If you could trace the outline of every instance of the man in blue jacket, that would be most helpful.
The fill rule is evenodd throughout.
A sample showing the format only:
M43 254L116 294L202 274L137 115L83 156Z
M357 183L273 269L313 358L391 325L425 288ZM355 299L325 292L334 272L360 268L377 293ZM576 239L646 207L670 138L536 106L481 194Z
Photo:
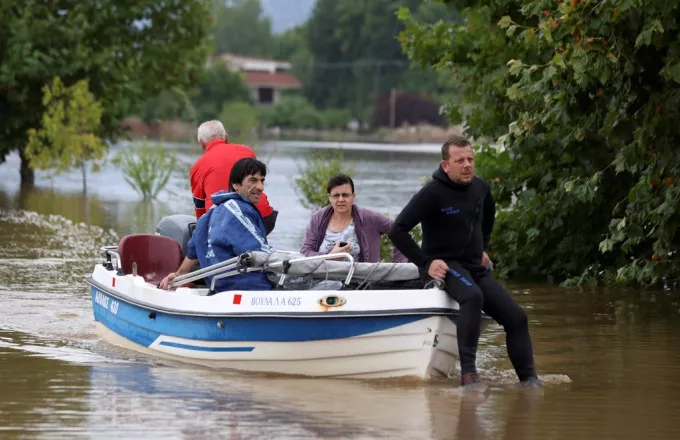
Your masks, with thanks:
M220 191L211 195L213 206L199 219L188 245L187 256L177 271L166 276L160 284L160 288L167 289L169 282L177 276L188 273L198 265L203 268L228 260L248 251L274 252L273 248L268 245L263 218L255 206L259 201L264 189L266 170L265 164L253 158L244 158L234 164L229 178L230 192ZM272 286L262 271L239 274L218 279L215 284L215 292L232 290L271 290ZM210 285L213 276L208 276L205 281Z

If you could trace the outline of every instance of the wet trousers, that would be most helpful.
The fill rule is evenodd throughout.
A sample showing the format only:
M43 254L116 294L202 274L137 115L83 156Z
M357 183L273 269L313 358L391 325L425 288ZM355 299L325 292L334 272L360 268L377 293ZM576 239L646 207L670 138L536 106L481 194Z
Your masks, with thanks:
M482 311L504 327L506 335L507 351L512 364L520 381L537 376L534 364L532 343L529 333L527 316L523 309L515 302L505 288L493 278L490 271L468 271L457 262L447 261L450 270L445 279L445 291L460 304L460 309L457 321L457 338L461 367L461 373L476 372L476 355L481 329Z

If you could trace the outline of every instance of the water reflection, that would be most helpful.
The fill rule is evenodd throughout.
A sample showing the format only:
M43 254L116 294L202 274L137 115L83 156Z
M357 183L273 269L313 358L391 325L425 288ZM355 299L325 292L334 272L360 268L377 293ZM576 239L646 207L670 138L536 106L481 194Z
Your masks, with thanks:
M450 439L523 438L529 431L533 408L542 396L537 392L529 396L522 390L514 394L505 419L487 417L496 402L479 393L465 393L441 384L428 385L401 383L379 383L352 381L269 378L211 372L199 370L190 373L178 368L141 365L120 365L95 366L89 371L93 388L90 392L89 424L104 432L110 426L131 434L151 431L158 434L180 432L184 435L204 435L216 432L227 432L226 438L390 438ZM102 393L109 395L110 399L100 399Z
M161 363L155 364L123 359L122 354L105 349L102 356L83 350L57 346L35 350L33 356L24 356L34 342L21 335L0 332L0 379L3 384L3 398L0 402L0 424L6 433L57 438L83 434L94 437L151 438L204 438L218 433L221 438L362 438L447 439L516 439L533 437L532 428L537 422L533 412L544 398L541 390L506 389L493 395L462 391L444 382L423 385L417 382L296 379L250 375Z
M0 434L2 438L20 437L37 438L46 433L50 433L53 438L72 437L74 429L83 425L87 415L87 402L83 397L89 388L88 368L63 361L57 361L41 356L26 356L25 352L4 348L9 339L21 343L27 342L0 334L0 352L0 382L2 386L2 397L0 401Z

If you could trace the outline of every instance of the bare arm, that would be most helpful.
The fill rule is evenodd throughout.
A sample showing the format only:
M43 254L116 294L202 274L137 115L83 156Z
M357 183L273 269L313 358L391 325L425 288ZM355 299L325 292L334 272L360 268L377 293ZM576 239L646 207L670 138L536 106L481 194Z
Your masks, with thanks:
M192 271L199 263L198 259L193 259L186 257L185 258L176 272L173 272L169 274L158 284L161 289L167 290L169 284L172 280L178 276L186 274Z

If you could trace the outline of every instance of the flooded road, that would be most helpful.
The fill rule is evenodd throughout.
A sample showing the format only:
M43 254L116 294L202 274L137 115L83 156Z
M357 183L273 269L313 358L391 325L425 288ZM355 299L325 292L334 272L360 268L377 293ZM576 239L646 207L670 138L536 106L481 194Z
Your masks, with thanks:
M680 307L678 296L672 293L608 289L584 291L547 286L507 284L510 291L529 314L537 365L546 386L539 390L518 388L505 351L503 329L493 324L482 336L479 363L480 374L490 387L489 394L460 393L457 378L425 384L411 381L356 381L267 377L220 371L154 359L100 342L95 334L89 292L83 278L100 259L96 249L132 232L151 232L162 215L193 212L187 181L179 172L157 202L140 202L115 168L107 167L89 177L89 195L81 195L80 172L52 178L39 173L36 190L22 190L18 183L18 157L12 156L0 168L0 438L206 438L251 439L269 438L542 439L652 439L680 438ZM354 164L359 204L395 215L438 163L435 147L425 148L428 152L368 150L364 147L345 151L345 158ZM310 212L299 205L292 183L310 144L266 144L257 151L271 167L265 188L273 205L282 212L270 242L279 248L298 249ZM188 163L199 154L193 146L176 147Z

